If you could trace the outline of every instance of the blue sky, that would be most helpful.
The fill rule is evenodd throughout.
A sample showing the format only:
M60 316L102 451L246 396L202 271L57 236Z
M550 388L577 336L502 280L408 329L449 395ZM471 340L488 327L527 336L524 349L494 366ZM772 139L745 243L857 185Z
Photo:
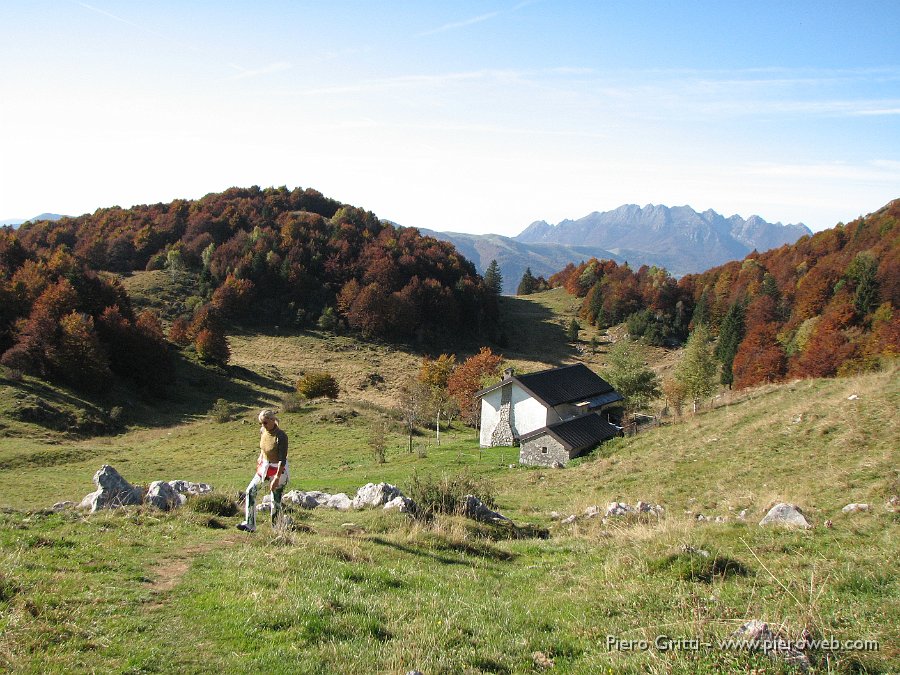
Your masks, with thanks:
M681 205L784 222L804 222L816 231L871 211L900 195L900 2L639 2L541 0L466 2L284 2L4 0L0 13L0 218L29 217L46 211L77 215L101 207L194 198L235 185L311 187L400 223L439 230L515 235L535 219L556 222L627 203Z

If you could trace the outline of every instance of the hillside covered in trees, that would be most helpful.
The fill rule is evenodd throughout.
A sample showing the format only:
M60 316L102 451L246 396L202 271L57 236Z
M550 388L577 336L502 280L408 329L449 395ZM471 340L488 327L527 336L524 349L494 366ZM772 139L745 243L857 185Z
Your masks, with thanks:
M895 200L875 213L761 254L754 252L741 261L736 261L676 280L663 269L642 267L635 272L626 265L592 259L577 266L570 265L549 279L552 286L562 286L582 299L581 317L603 328L626 320L630 334L657 345L681 343L691 329L703 323L718 339L716 353L722 363L722 382L739 388L796 377L824 377L875 369L882 358L899 354L900 346L900 200Z
M0 353L7 368L81 382L89 363L92 376L117 370L135 377L125 353L135 346L129 340L149 340L155 347L146 353L166 352L160 320L148 312L136 317L126 292L114 277L142 270L163 269L195 279L198 295L165 318L173 322L170 340L194 343L201 357L222 361L228 359L223 330L229 325L346 326L368 337L427 341L448 335L465 336L494 328L497 311L496 297L469 262L449 244L379 220L373 213L329 199L314 190L251 187L247 189L234 188L193 201L177 200L167 204L104 208L80 217L30 223L0 232ZM164 374L167 369L158 362L151 370Z

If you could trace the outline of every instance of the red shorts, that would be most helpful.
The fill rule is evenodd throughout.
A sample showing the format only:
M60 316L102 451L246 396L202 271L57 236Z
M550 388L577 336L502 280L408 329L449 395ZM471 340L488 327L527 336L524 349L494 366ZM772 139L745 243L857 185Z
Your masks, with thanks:
M278 463L273 463L263 462L258 465L256 474L265 479L270 479L275 477L278 470Z

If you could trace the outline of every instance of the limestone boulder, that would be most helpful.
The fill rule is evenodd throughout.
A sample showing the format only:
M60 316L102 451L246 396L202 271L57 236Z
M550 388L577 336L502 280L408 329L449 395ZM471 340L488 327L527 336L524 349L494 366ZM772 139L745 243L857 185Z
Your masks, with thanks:
M382 506L386 504L402 494L400 490L396 486L384 482L376 484L370 482L364 486L359 488L355 496L352 501L352 508L357 509L372 507Z
M83 508L87 508L92 513L105 508L115 508L130 505L138 505L142 503L143 494L141 490L133 486L127 481L110 465L104 465L94 474L93 481L98 490L85 496L80 505Z
M287 493L283 496L283 502L293 504L302 508L311 509L317 508L326 501L331 496L320 492L306 492L298 490L294 490Z
M338 494L332 495L322 506L342 511L350 510L352 507L352 501L346 493L339 493Z
M851 503L842 508L842 512L846 514L852 513L863 512L867 512L869 509L869 505L865 503Z
M654 504L639 500L633 509L641 514L649 514L659 516L661 516L665 511L664 507L658 504Z
M144 499L145 503L165 511L172 510L182 505L186 500L186 496L176 491L169 482L159 481L154 481L149 487L148 491Z
M772 507L759 524L761 526L777 526L796 529L809 529L811 526L798 506L788 503L779 503Z
M499 513L492 510L474 495L465 495L462 499L462 506L461 510L464 515L475 520L482 522L493 522L508 521L509 519Z
M413 500L403 495L399 495L382 506L384 510L396 510L401 513L415 514L417 510L417 506Z

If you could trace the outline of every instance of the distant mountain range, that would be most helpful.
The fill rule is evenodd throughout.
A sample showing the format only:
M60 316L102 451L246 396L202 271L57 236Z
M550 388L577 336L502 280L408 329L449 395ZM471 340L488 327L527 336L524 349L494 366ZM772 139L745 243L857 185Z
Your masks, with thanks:
M527 266L533 274L548 277L572 262L576 264L591 257L611 259L620 263L626 261L635 269L645 264L664 267L675 276L701 272L729 261L741 259L755 249L760 252L796 242L801 236L813 234L804 224L769 223L756 215L745 219L736 215L727 218L712 210L699 213L688 206L672 207L661 205L624 205L612 211L592 213L578 220L565 220L555 225L542 221L535 221L514 238L497 235L479 235L421 230L425 234L451 242L483 272L493 258L498 261L504 281L504 293L513 293Z
M59 220L65 216L59 214L43 213L30 219L9 219L0 221L0 226L8 226L17 227L25 222L31 222L44 220L55 221Z
M480 273L484 272L492 260L497 260L503 279L503 294L514 294L526 268L530 268L535 277L542 276L546 278L561 270L570 262L578 263L593 257L624 262L620 256L598 247L573 246L560 244L544 243L531 244L520 242L513 238L493 234L477 235L462 233L440 232L419 228L421 233L453 244L460 253L475 264Z

